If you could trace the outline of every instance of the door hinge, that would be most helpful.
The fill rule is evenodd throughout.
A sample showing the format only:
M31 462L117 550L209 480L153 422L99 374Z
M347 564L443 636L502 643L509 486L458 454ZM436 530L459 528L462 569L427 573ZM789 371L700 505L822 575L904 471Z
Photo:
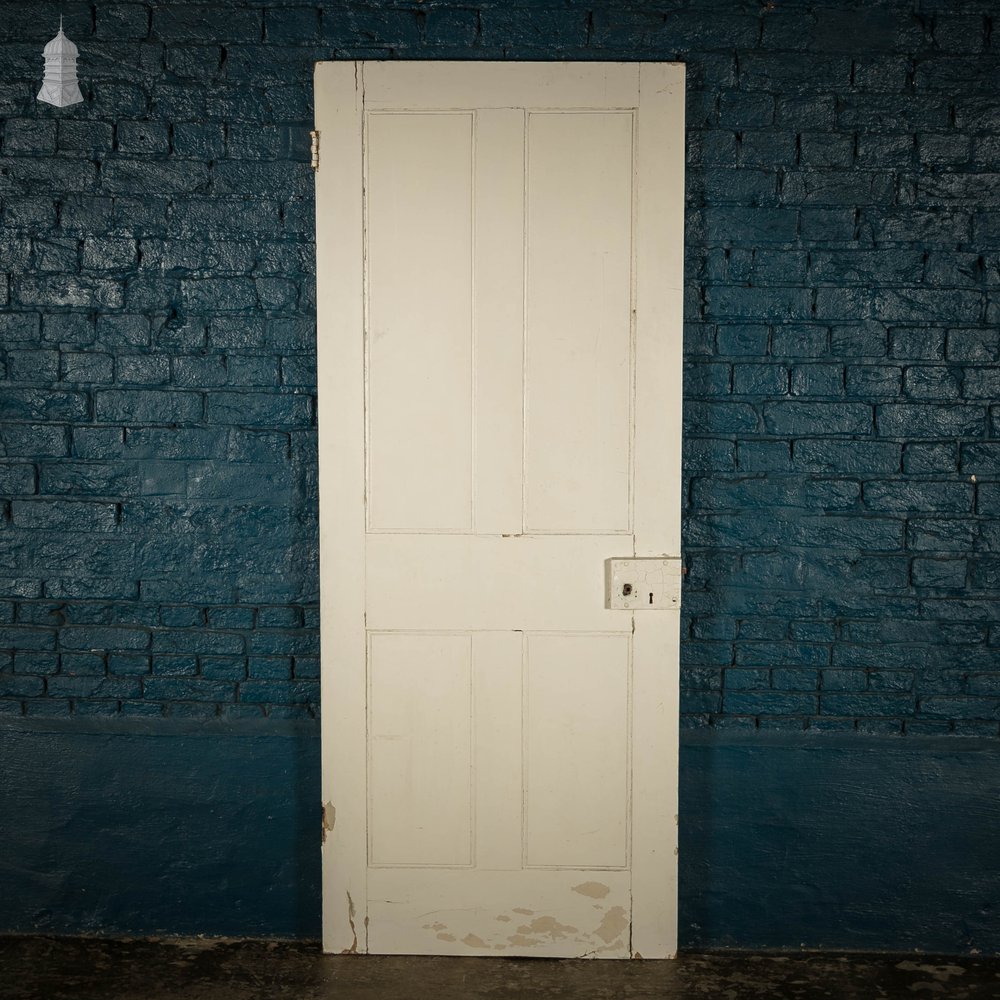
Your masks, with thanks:
M317 129L310 132L311 142L311 165L313 170L318 170L320 161L320 133Z

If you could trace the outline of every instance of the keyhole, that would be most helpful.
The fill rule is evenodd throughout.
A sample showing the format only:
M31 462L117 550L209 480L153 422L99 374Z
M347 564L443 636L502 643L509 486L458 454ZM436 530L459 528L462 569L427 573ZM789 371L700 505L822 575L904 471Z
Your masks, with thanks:
M623 596L630 596L633 591L633 586L629 583L625 583L622 588L622 592Z
M652 605L653 603L653 594L651 591L649 594L649 604Z

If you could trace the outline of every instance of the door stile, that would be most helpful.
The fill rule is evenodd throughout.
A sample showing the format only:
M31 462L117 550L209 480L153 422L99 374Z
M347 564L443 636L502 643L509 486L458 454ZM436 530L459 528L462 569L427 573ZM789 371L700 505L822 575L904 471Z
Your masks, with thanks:
M323 912L324 950L331 952L367 952L366 881L366 722L367 718L365 612L365 470L363 238L363 91L359 64L325 62L316 66L317 126L329 151L316 175L318 209L328 212L333 224L317 220L317 273L330 283L327 294L317 295L318 422L319 448L324 457L319 469L321 578L321 660L328 665L321 689L321 715L326 724L322 748L323 854L324 875ZM354 106L347 105L343 95L354 92Z
M637 223L636 332L635 555L640 556L680 556L682 374L684 150L684 65L643 63L640 68L640 101L637 113L637 166L641 212ZM632 952L648 958L673 957L677 946L677 846L679 703L679 610L634 614L635 687L645 693L635 706L634 726L643 741L633 747L633 875Z

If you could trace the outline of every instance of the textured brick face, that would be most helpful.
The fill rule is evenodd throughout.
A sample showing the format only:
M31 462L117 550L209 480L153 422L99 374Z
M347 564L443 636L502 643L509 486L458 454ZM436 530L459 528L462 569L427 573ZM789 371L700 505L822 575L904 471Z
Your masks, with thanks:
M982 0L791 3L443 3L194 2L55 5L9 1L0 30L0 575L0 713L311 717L318 702L314 235L309 143L312 62L324 58L679 59L688 65L685 531L682 706L687 724L995 735L1000 723L1000 339L1000 107L992 3ZM42 50L62 13L79 50L85 104L62 110L35 102Z

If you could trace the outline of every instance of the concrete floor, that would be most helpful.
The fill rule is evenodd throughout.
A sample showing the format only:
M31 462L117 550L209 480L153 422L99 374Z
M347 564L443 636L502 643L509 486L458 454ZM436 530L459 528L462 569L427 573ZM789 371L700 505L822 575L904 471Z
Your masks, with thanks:
M685 955L673 962L568 961L508 959L323 956L316 945L251 941L155 940L118 940L35 937L0 937L0 999L5 1000L242 1000L377 1000L516 1000L599 1000L682 1000L879 1000L940 996L952 1000L995 1000L1000 994L1000 959L810 955L780 956L736 953Z

